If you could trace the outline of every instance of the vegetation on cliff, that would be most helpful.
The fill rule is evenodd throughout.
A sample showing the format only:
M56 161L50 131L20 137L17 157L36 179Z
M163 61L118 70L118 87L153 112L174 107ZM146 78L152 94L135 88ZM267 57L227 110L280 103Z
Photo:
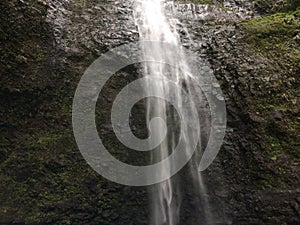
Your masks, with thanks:
M133 189L112 183L101 177L88 166L78 150L72 133L71 118L72 101L76 86L85 68L97 57L88 53L82 53L82 57L74 57L65 64L65 52L61 52L54 47L53 32L51 25L46 19L48 6L44 1L29 0L25 1L14 0L6 1L0 1L0 53L1 82L0 95L1 104L0 111L0 181L0 224L134 224L136 214L135 209L138 204L140 209L144 203L142 199L145 191L141 189ZM120 215L122 216L122 222L114 222ZM124 208L124 204L131 204L130 210ZM144 224L141 220L135 223ZM78 14L82 13L78 8Z
M266 14L281 12L286 12L296 10L300 5L300 1L298 0L252 0L254 4L254 5L259 13Z
M300 9L290 6L288 12L281 12L250 20L241 23L241 31L244 32L244 43L255 51L257 57L263 59L263 65L258 73L256 73L254 78L248 82L251 95L247 96L249 103L251 109L256 118L261 118L260 123L257 127L257 131L260 135L262 147L268 154L270 158L273 162L269 162L273 172L266 176L262 186L269 187L279 186L284 187L298 185L299 179L295 177L300 161L300 153L299 149L300 137L300 98L300 82L299 78L300 70ZM294 6L298 6L295 1Z
M60 56L53 48L53 30L46 21L47 7L46 1L30 0L26 1L10 0L1 0L0 5L0 65L1 69L0 108L0 181L0 224L134 224L132 219L147 218L145 209L137 211L144 206L145 189L133 189L114 184L103 179L86 164L77 148L72 134L71 119L72 98L78 81L84 70L98 55L81 49L78 55L70 53L67 64L58 65L57 61ZM265 153L267 157L263 159L264 166L267 170L259 171L261 177L256 184L259 189L275 188L288 190L299 187L299 171L300 157L299 147L300 139L299 94L300 80L300 21L299 0L255 0L254 4L258 12L265 16L239 23L235 31L243 34L242 45L246 54L250 51L261 65L257 71L242 71L239 84L244 91L245 101L253 118L251 132L257 136L257 141L249 144L256 145L256 150ZM73 8L72 21L81 20L79 6L81 1L71 1L69 6ZM119 157L126 161L127 151L107 137L107 144L114 150L125 150ZM124 75L112 80L113 90L129 82L121 77L129 77ZM188 0L197 4L213 4L212 0ZM248 163L253 165L253 173L258 173L256 161ZM111 92L105 92L104 96L111 100ZM124 207L125 203L130 205L129 209ZM144 220L135 224L146 224ZM99 105L105 109L109 105ZM87 4L95 4L87 0ZM143 215L136 218L138 213ZM118 220L121 215L122 221Z

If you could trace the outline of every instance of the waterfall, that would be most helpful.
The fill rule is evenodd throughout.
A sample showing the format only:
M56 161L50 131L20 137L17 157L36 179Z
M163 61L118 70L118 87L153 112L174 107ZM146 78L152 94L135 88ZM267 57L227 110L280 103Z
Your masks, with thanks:
M186 112L184 106L184 100L183 96L185 90L189 98L193 98L192 94L193 86L192 78L196 75L191 73L189 65L186 59L180 39L180 35L178 31L178 26L182 27L182 25L174 16L174 3L170 2L166 3L161 0L135 0L134 13L135 22L137 26L141 43L142 57L145 62L143 65L143 76L148 77L163 77L176 83L183 91L177 91L173 90L166 81L159 79L150 81L156 83L148 86L145 91L151 93L157 93L158 96L164 96L165 99L174 98L180 107L185 119L189 120L189 114L198 112ZM150 225L167 225L186 224L180 218L183 198L184 186L180 176L173 176L172 178L151 187L150 195L151 201L151 212ZM168 125L166 138L153 152L151 156L152 163L167 159L178 142L177 140L180 135L184 143L184 150L187 155L192 151L189 139L188 128L177 122L183 118L179 116L168 102L159 98L147 98L147 112L146 119L148 124L153 117L159 117L165 121ZM208 203L205 199L205 189L201 175L197 169L197 157L193 157L188 167L191 185L196 189L195 193L203 196L196 196L195 199L203 199L198 204L202 209L203 216L200 224L206 224L211 223L211 216L209 210ZM161 173L168 174L170 170L176 162L169 159L165 164ZM161 126L157 125L152 134L158 137L165 135ZM199 123L199 121L188 121L190 123ZM168 11L163 5L168 4ZM188 124L185 120L183 124ZM181 128L181 133L177 131Z

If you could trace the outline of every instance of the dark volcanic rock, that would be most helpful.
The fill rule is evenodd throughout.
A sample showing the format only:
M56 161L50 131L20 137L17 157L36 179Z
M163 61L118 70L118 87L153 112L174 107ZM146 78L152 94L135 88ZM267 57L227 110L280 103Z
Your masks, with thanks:
M77 84L85 70L99 55L116 46L137 40L138 36L132 17L131 1L95 0L86 1L72 0L51 0L47 1L21 0L2 0L0 4L1 76L0 139L0 224L120 224L137 225L148 224L149 211L146 188L128 187L112 183L101 177L89 167L79 152L72 134L71 118L72 100ZM259 16L253 10L252 1L228 0L209 5L179 4L167 3L166 8L174 7L179 11L176 15L183 24L179 27L184 45L193 51L212 68L226 96L228 119L226 136L219 155L210 168L204 172L209 201L215 224L258 225L300 224L299 207L300 203L299 132L299 58L295 49L299 48L299 14L273 17L265 20L266 26L261 26L261 22L252 19ZM111 129L109 111L115 96L122 87L138 77L138 65L124 69L112 77L98 100L99 135L107 140L105 144L118 159L137 164L143 164L148 159L137 153L132 153L118 142ZM132 120L136 135L145 136L142 105L138 105L135 111L138 116ZM194 225L192 209L185 207L182 224ZM193 201L193 195L187 195L188 201Z

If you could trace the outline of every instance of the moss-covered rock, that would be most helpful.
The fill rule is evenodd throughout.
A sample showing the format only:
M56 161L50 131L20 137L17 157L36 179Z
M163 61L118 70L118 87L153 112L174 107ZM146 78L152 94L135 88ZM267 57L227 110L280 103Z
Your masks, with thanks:
M260 127L263 137L263 145L265 149L269 153L272 160L279 160L283 166L280 156L284 158L287 157L292 161L286 161L286 167L291 163L295 165L299 163L300 155L298 144L300 140L299 95L299 89L300 83L299 79L300 67L300 47L298 38L300 29L300 11L298 10L288 13L280 13L256 19L242 23L242 28L245 33L245 40L258 55L266 60L265 68L261 69L259 74L252 80L251 89L252 95L248 97L253 113L264 118L266 122Z
M284 12L296 10L300 5L300 2L297 0L252 0L257 11L262 14L267 14L279 12Z
M81 48L76 52L70 53L58 46L53 29L53 24L49 24L47 17L48 10L54 5L49 5L50 1L37 1L33 0L23 1L0 1L0 35L1 45L0 50L1 86L0 90L1 102L0 112L1 118L0 141L0 224L146 224L146 214L145 188L133 188L115 184L103 178L89 167L81 155L77 147L72 133L71 118L72 101L76 86L85 69L98 56L91 51ZM78 17L82 13L80 4L73 4L74 17ZM120 154L121 148L115 144L110 147L116 155ZM121 88L120 80L114 79L111 84L116 88ZM143 216L136 217L137 213Z
M255 188L263 190L279 189L294 190L300 183L299 172L299 146L300 139L299 100L299 89L300 53L298 36L299 30L299 9L291 12L274 14L241 22L228 34L224 32L214 38L209 51L211 55L211 62L217 75L222 82L223 89L228 96L229 126L238 127L236 134L246 138L250 144L243 152L245 161L241 166L249 169L251 184ZM246 144L242 140L241 146Z
M109 11L114 2L102 1L94 7L100 1L70 1L71 12L65 12L70 21L59 34L68 44L68 48L57 48L52 25L45 21L50 1L9 1L5 0L0 3L1 76L0 139L0 224L147 224L148 213L145 188L127 187L111 183L100 176L90 168L80 154L72 134L71 119L72 98L77 84L85 69L97 57L111 47L134 40L135 34L115 27L116 21L127 24L126 15L120 8ZM293 10L297 5L297 0L291 9L273 8L275 0L262 1L258 0L256 4L263 14L282 11L276 14L241 22L222 20L222 23L213 21L188 21L192 28L192 37L196 37L203 55L208 58L226 94L228 110L228 131L221 151L217 159L206 173L214 179L207 179L210 195L214 196L213 209L218 209L222 204L227 205L225 214L218 215L230 224L299 224L297 213L299 178L299 51L299 10ZM112 78L100 97L97 107L101 109L97 114L99 135L105 138L105 144L116 158L141 165L147 161L135 152L128 157L129 150L116 141L109 124L109 109L117 91L133 78L132 74L136 74L135 68L128 68ZM136 113L141 113L136 125L144 124L141 111L137 108ZM195 4L212 4L209 0L194 0ZM190 194L187 201L193 202L194 195ZM183 208L188 219L189 208ZM142 135L137 129L136 134ZM99 20L104 17L106 21Z

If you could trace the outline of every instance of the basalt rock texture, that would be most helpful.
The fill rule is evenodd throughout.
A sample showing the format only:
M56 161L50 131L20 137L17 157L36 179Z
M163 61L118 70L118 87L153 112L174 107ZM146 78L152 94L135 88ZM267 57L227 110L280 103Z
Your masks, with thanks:
M299 10L283 10L279 13L265 16L261 18L255 9L255 5L243 5L239 3L239 7L231 7L232 12L221 14L217 11L218 5L211 5L213 14L207 14L208 19L197 15L197 11L201 11L201 7L193 9L196 15L193 19L188 18L186 22L190 26L191 34L194 44L191 48L208 60L217 77L226 96L228 119L227 135L217 160L205 174L211 197L211 206L220 219L220 223L238 224L299 224L299 104L299 64L300 60L299 49ZM237 10L243 14L234 13L240 6L246 10Z
M77 84L85 70L100 54L113 47L129 41L135 36L126 29L120 29L120 23L119 18L123 18L126 25L126 16L118 17L123 14L122 7L117 5L112 1L17 1L1 1L1 83L1 147L0 224L148 224L146 192L144 188L134 188L115 184L103 178L91 169L81 155L76 145L72 132L71 118L72 101ZM114 97L115 92L135 77L127 71L121 72L111 82L103 95L109 99ZM111 151L120 149L120 144L116 145L112 140L108 138ZM105 110L107 106L99 99L99 107ZM101 124L107 131L106 122ZM107 135L103 130L101 135Z
M127 187L110 182L93 171L80 154L72 134L72 100L77 85L86 68L99 56L114 47L137 40L137 31L132 19L132 1L39 0L5 0L0 3L1 76L0 137L0 224L130 224L135 225L148 224L149 211L146 187ZM210 64L226 96L228 126L225 140L217 158L208 170L204 172L210 206L215 219L214 224L256 225L275 224L300 224L300 164L299 76L300 72L299 37L300 11L296 10L297 4L290 0L270 8L271 1L194 1L176 3L177 16L182 23L181 31L183 44ZM103 90L97 104L98 127L99 135L105 139L105 144L112 154L121 160L137 164L144 164L144 157L138 153L133 153L120 144L113 134L108 115L114 98L120 89L138 77L138 66L130 66L114 75ZM146 137L143 130L144 119L142 105L138 105L132 123L133 131L137 136ZM193 215L187 208L182 223L192 225ZM189 31L189 37L184 28Z

